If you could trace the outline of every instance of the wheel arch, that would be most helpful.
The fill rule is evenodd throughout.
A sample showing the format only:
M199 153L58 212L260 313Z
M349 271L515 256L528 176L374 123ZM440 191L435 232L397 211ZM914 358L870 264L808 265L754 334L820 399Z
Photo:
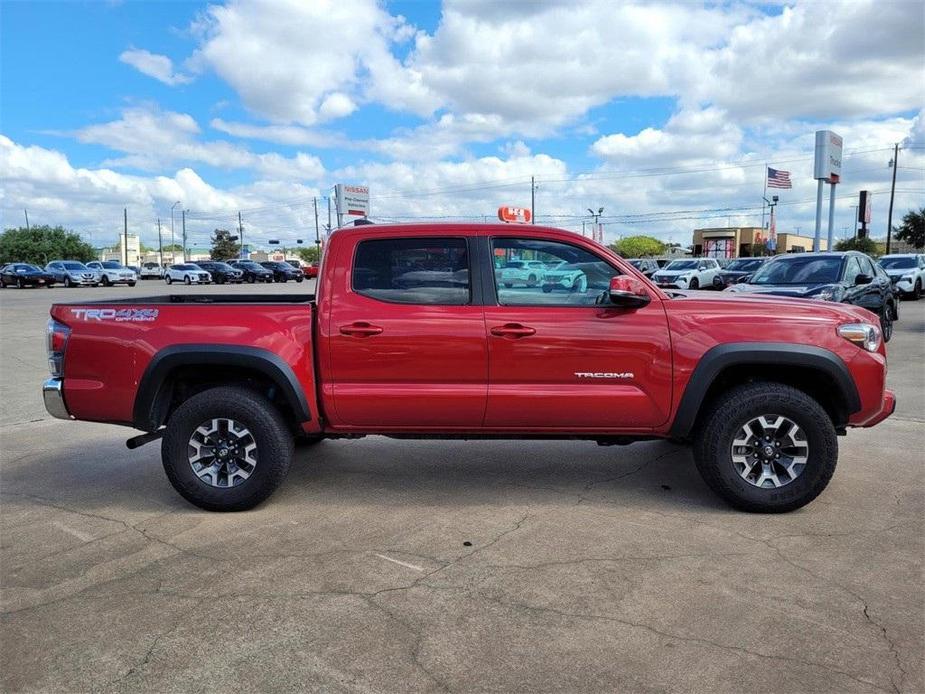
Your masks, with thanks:
M746 382L765 381L783 383L803 391L818 401L831 417L836 428L843 428L851 414L861 409L861 401L854 381L844 361L831 351L815 346L784 343L758 343L748 342L718 345L707 351L696 366L681 398L670 433L673 438L687 439L698 424L698 420L709 407L712 400L733 386Z
M133 409L133 426L144 431L154 431L166 422L175 408L190 396L207 388L234 383L242 383L266 394L295 429L303 422L311 420L311 413L305 392L292 369L279 355L264 349L247 346L211 344L190 344L167 347L156 353L140 378Z

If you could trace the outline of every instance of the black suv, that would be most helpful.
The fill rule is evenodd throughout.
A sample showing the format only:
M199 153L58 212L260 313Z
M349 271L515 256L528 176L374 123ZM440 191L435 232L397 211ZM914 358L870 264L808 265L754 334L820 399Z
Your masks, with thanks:
M249 283L262 282L268 283L274 281L273 273L254 261L248 260L242 260L231 263L232 268L242 271L243 275L243 280Z
M226 262L214 261L206 261L204 262L197 262L197 265L211 274L213 282L217 284L232 283L240 283L244 281L244 271L233 267Z
M291 279L297 282L303 282L304 276L302 272L285 262L279 261L266 261L259 264L272 272L274 281L279 282L285 282Z
M726 265L714 278L713 283L715 288L722 289L736 283L747 280L749 276L758 270L767 259L763 257L747 257L733 260Z
M898 303L889 278L883 270L879 271L868 255L854 251L842 252L806 253L778 256L764 263L747 281L730 286L726 291L760 293L846 303L860 306L879 315L884 341L888 341L892 334L893 321L898 320Z

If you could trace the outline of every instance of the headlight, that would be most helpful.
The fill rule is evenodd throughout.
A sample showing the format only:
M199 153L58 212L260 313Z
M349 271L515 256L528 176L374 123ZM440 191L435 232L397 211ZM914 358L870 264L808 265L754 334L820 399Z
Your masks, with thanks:
M835 285L833 286L824 287L810 297L817 300L839 302L842 298L842 287Z
M900 281L912 281L913 278L911 274L907 275L904 275L902 276Z
M880 346L881 338L880 330L873 325L862 323L848 324L839 326L837 330L840 336L856 344L869 352L876 352Z

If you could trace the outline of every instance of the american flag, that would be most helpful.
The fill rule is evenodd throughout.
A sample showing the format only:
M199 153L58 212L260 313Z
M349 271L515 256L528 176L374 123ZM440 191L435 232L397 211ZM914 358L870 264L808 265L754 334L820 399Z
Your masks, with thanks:
M790 172L776 169L768 167L767 172L767 186L771 188L790 189L792 188L790 177Z

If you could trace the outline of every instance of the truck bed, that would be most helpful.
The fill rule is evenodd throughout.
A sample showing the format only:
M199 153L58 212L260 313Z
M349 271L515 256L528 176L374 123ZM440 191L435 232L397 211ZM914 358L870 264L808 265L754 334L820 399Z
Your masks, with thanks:
M261 294L236 294L173 294L126 298L106 299L91 301L68 302L60 305L156 305L179 304L291 304L312 303L315 299L315 294L279 294L275 295Z

